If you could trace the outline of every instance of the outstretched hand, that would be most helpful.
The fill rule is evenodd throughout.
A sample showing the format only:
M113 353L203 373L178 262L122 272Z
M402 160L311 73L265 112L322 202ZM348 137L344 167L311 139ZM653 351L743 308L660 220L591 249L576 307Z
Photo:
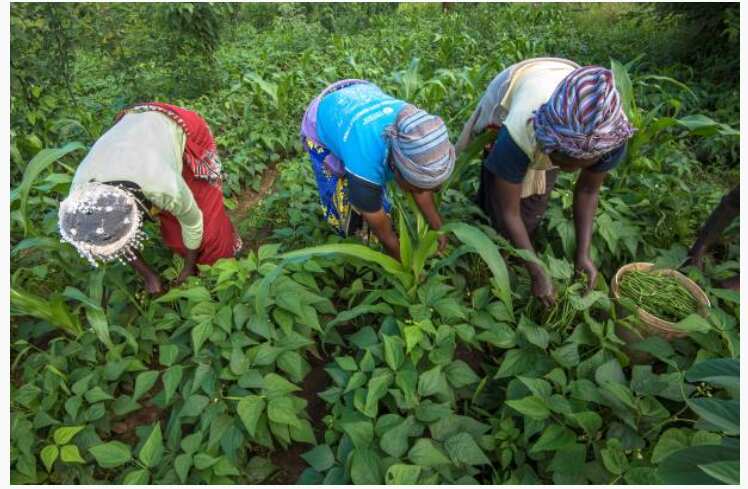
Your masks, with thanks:
M552 283L549 277L544 273L542 272L532 277L532 292L534 296L538 298L545 307L550 307L556 303L556 294Z
M585 294L593 290L595 286L598 274L597 268L590 258L588 256L577 259L576 264L576 268L578 273L584 273L587 279L586 289Z

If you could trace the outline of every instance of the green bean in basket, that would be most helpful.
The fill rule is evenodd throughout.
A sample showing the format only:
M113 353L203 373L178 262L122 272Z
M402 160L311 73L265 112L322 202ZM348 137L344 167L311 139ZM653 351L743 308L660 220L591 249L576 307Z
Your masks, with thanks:
M620 294L636 303L640 307L656 317L672 322L677 322L698 311L698 303L688 290L676 278L656 272L629 271L623 275L620 284Z

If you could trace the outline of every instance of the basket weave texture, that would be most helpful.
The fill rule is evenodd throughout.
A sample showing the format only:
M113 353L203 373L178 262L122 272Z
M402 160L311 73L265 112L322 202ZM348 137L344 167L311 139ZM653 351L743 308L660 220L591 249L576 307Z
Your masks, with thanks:
M646 336L653 335L658 335L669 341L675 338L686 337L687 333L675 328L675 323L664 320L646 311L640 307L637 307L637 315L643 327L642 334ZM657 270L664 275L671 276L681 283L691 294L697 302L699 314L704 317L708 316L711 305L706 293L693 281L676 270L668 269ZM611 281L611 292L616 300L620 299L620 283L624 274L631 271L649 271L656 267L653 263L638 262L625 265L618 270Z

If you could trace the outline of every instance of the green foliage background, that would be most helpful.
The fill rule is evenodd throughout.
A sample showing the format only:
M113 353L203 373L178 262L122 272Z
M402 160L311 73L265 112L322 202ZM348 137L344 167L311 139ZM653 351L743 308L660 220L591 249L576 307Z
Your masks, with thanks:
M736 7L717 3L696 16L692 7L627 4L442 4L16 4L11 4L11 481L18 483L256 483L260 482L397 483L661 483L703 459L704 465L734 460L736 398L728 384L684 373L712 359L739 356L738 296L715 285L739 268L739 224L731 225L704 272L686 271L706 289L714 306L709 320L686 323L690 336L670 344L650 338L636 347L653 356L647 365L632 365L633 353L616 334L633 320L610 302L606 283L585 299L573 282L572 175L560 178L536 248L564 295L564 321L550 320L529 297L529 283L512 247L494 233L471 200L477 188L478 161L465 157L462 176L441 195L444 219L452 223L453 245L446 257L434 256L434 238L404 202L397 215L408 259L399 265L341 242L322 224L313 177L298 142L298 125L307 103L328 83L341 78L367 78L392 93L443 117L455 138L492 77L523 58L548 55L568 57L582 64L618 65L618 82L630 76L638 140L627 161L604 183L593 243L593 256L607 281L622 264L644 260L677 267L703 221L739 176L738 44L739 18ZM61 244L56 230L57 202L66 194L76 165L124 105L147 100L168 101L201 112L213 129L228 176L224 188L235 222L250 248L240 260L222 262L157 300L142 296L133 272L117 264L93 271L69 246ZM182 264L159 245L155 228L145 258L172 279ZM278 174L269 194L247 212L240 206L268 174ZM709 482L734 480L733 464L697 469Z

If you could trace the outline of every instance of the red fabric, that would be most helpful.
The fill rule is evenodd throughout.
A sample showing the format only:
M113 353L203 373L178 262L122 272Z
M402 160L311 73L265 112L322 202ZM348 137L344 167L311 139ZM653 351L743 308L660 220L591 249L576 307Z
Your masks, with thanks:
M203 238L196 263L211 265L219 259L233 257L241 247L241 240L234 228L225 210L220 175L220 163L216 154L216 144L208 125L200 115L195 112L168 104L156 102L132 105L115 117L115 122L130 111L157 111L166 115L180 125L186 136L182 175L196 202L203 215ZM180 255L185 257L187 250L182 241L181 226L176 218L169 212L161 211L159 217L162 237L166 246Z
M189 166L184 165L182 173L184 180L192 192L197 204L203 215L203 238L197 260L198 264L211 265L221 258L231 258L241 246L241 241L234 228L225 210L221 182L216 185L195 177ZM159 215L162 237L166 246L176 253L182 256L186 255L187 250L183 243L180 224L172 214L162 211Z

